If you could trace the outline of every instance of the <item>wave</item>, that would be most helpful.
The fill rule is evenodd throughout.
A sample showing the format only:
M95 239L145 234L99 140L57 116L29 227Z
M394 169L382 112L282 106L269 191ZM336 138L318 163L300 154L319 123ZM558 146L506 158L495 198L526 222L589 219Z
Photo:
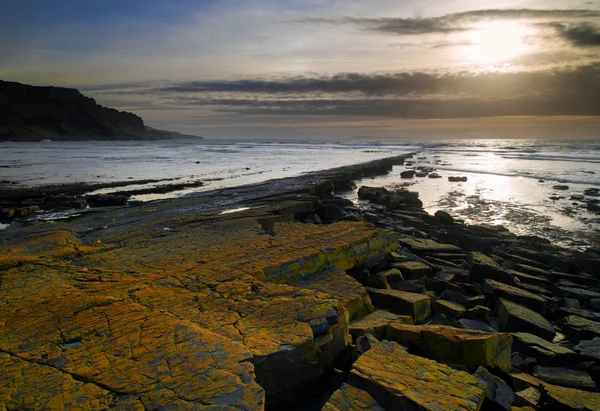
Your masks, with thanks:
M489 171L482 171L460 168L435 167L439 170L451 171L459 173L478 174L507 177L519 177L540 180L544 180L555 181L561 183L566 183L588 185L598 185L597 181L583 180L565 177L561 177L541 174L534 174L530 172L521 172L505 173Z
M502 155L502 158L509 159L531 160L546 161L556 161L586 163L600 163L600 157L584 157L578 156L556 155L520 155L517 154L513 155Z

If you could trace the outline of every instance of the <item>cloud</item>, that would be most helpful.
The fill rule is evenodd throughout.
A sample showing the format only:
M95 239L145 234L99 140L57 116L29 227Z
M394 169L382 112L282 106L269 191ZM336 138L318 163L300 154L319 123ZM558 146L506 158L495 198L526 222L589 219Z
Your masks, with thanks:
M574 45L579 47L600 46L600 30L599 28L588 23L576 24L550 23L549 26L554 28L559 35Z
M136 101L145 102L146 106L167 107L174 109L204 108L223 113L251 115L314 115L369 116L424 119L433 118L462 118L527 115L544 116L574 115L579 116L600 115L597 97L600 93L600 62L583 66L527 72L409 72L384 74L374 73L342 73L331 76L299 77L224 81L188 81L148 87L148 83L129 84L119 92L114 85L93 88L92 94L103 99L121 99L132 103Z
M600 11L581 9L548 10L540 9L487 9L448 14L439 17L419 18L349 18L338 20L317 18L300 20L301 22L314 23L343 24L351 24L366 30L371 31L401 35L444 34L469 30L471 24L482 20L499 19L511 20L524 19L546 19L550 18L581 19L600 18Z

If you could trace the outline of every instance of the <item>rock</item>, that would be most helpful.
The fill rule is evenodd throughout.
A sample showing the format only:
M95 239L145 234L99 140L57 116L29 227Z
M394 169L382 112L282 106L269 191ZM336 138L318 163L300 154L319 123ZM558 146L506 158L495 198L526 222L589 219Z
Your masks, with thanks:
M499 407L502 409L509 411L511 410L511 406L514 400L515 396L511 388L501 379L493 375L486 369L480 366L473 375L487 383L486 398L486 402L490 402L487 407Z
M539 366L534 368L533 375L541 380L551 384L591 391L596 390L596 385L587 372L557 367L543 367Z
M598 201L588 201L587 206L587 210L590 211L596 212L600 212L600 202Z
M524 390L514 393L515 397L515 404L522 406L528 406L537 408L541 397L541 393L536 389L531 387Z
M460 327L465 329L482 331L489 332L496 332L499 331L495 329L488 324L484 322L476 320L462 318L458 320Z
M438 313L436 314L435 314L431 317L427 319L427 321L423 324L428 325L439 325L446 326L459 327L459 325L457 321L451 317L448 316L444 314Z
M303 277L300 281L290 283L290 285L300 288L312 290L325 293L336 298L348 312L351 320L374 311L370 298L365 288L356 280L341 270L333 270L326 272L321 272L308 276Z
M448 179L448 181L453 182L466 182L468 181L467 177L463 177L449 176Z
M573 315L566 317L563 329L570 341L577 342L583 340L590 340L600 336L600 322L597 322L576 316Z
M486 279L490 279L512 285L514 284L514 276L489 257L481 252L473 252L472 254L473 262L470 271L470 276L473 281L481 282Z
M458 255L462 256L466 253L458 247L448 244L439 243L433 240L408 237L399 237L400 244L410 249L414 253L420 256L443 253Z
M126 205L128 201L128 197L124 195L112 194L107 194L103 195L90 195L85 197L86 200L90 207L105 207L122 206Z
M404 262L398 262L392 263L393 267L400 270L404 278L408 280L416 280L433 274L432 269L428 266L422 263L414 261L406 261Z
M434 278L426 281L426 286L427 290L432 291L436 293L442 293L449 290L455 292L464 294L465 290L459 285L451 281L443 280L439 280Z
M374 411L385 411L385 409L371 396L365 391L354 387L348 384L344 383L341 388L334 392L322 409L324 411L339 411L356 409Z
M393 269L386 270L378 273L376 275L386 278L388 282L391 282L404 281L404 279L401 271L395 268L391 268Z
M316 214L310 214L309 216L304 219L304 223L313 224L322 224L322 221L320 217Z
M389 285L393 288L392 289L400 291L413 293L418 294L426 294L426 289L419 280L405 280L405 281L393 283Z
M441 299L449 301L462 306L465 307L468 305L468 301L467 297L460 293L452 290L446 290L441 293L440 296Z
M580 302L589 303L590 300L600 298L600 293L592 290L570 287L562 287L558 286L556 290L556 294L561 297L574 298L580 301Z
M487 279L482 282L483 290L485 295L495 302L499 298L505 299L524 306L544 316L546 315L547 307L547 299L524 290L499 282Z
M584 191L584 195L589 196L600 196L600 189L596 188L589 188Z
M480 321L490 325L492 318L492 311L487 307L478 305L473 308L469 309L465 311L461 314L461 318Z
M444 211L440 210L436 211L435 216L439 219L442 224L450 225L454 224L454 218L448 213Z
M596 393L563 387L545 382L537 378L525 373L510 373L509 375L513 381L513 389L520 391L530 388L542 388L544 392L539 405L541 410L554 410L577 411L585 410L586 411L600 411L600 393Z
M323 205L316 210L316 214L319 216L322 221L338 221L342 220L345 216L343 209L339 205L333 204L327 204Z
M361 186L358 191L358 195L359 199L363 200L367 200L377 202L382 195L390 193L383 187L375 187Z
M531 310L524 306L508 300L498 299L496 304L495 311L499 319L502 331L513 332L527 332L538 336L548 341L552 341L556 333L551 324L542 316L536 312Z
M447 366L428 359L412 355L395 342L385 341L374 345L354 363L347 382L368 392L374 397L387 399L389 401L385 408L398 410L413 409L423 409L476 411L480 409L485 397L486 384L465 372L455 370Z
M451 364L459 364L467 366L483 366L507 371L511 370L511 355L512 337L505 333L492 333L435 325L410 325L395 323L389 325L385 340L392 340L402 344L408 343L416 345L430 356L439 361Z
M425 320L431 314L431 301L429 297L424 295L394 290L380 290L371 288L367 288L370 296L375 306L388 309L396 314L403 315L407 315L412 317L415 323Z
M418 173L414 170L407 170L400 173L400 177L405 179L412 178Z
M553 343L527 332L518 332L512 333L513 339L513 345L514 349L525 355L536 357L537 363L545 366L550 365L568 365L576 356L575 352L565 347Z
M433 312L437 314L443 314L455 319L458 319L466 310L464 306L449 301L443 300L436 300L433 304Z
M600 362L600 337L597 337L591 340L586 340L580 341L578 345L573 349L577 352L583 357L589 358L594 360Z
M528 364L518 352L513 352L511 356L511 362L513 369L516 368L522 370L527 370L528 368Z
M554 185L552 188L555 190L564 191L569 189L569 186L567 185Z
M443 177L442 176L436 173L430 173L428 176L428 178L434 179L438 179Z
M334 197L322 198L319 200L322 206L329 205L331 204L336 205L344 209L355 206L353 202L351 200L336 196L332 196Z
M419 172L414 175L417 177L422 178L427 177L429 173L427 172Z
M387 311L377 310L365 316L350 322L349 331L354 342L359 337L370 334L379 339L383 339L387 331L389 324L396 321L409 324L413 324L413 318L410 316L403 316L391 313Z

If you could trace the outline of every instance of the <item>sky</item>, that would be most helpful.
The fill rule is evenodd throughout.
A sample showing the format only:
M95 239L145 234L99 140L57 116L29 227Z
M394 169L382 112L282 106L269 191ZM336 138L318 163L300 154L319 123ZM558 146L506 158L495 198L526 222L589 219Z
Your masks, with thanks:
M332 138L341 139L364 138L600 138L600 0L431 1L427 0L62 0L4 0L0 17L0 79L30 84L75 87L101 104L139 114L149 126L216 138Z

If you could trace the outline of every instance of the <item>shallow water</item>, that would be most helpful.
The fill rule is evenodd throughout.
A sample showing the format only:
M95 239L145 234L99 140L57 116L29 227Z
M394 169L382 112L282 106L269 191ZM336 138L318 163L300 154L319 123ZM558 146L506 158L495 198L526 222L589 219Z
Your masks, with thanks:
M137 196L133 199L144 201L186 195L196 192L260 182L271 179L299 175L303 173L359 163L409 152L418 152L414 164L434 167L443 179L415 178L410 189L418 191L426 209L432 213L439 209L449 210L469 222L503 224L521 234L538 234L560 241L570 241L570 245L586 245L595 236L600 237L600 217L583 209L584 203L569 200L571 194L581 195L586 188L600 187L600 141L474 140L454 140L438 141L424 140L395 142L384 141L308 142L269 141L265 142L232 141L100 142L0 143L0 181L9 181L23 185L51 184L77 181L102 182L148 179L173 179L177 182L203 181L206 185L166 194ZM408 181L400 179L399 173L406 167L397 167L390 175L360 183L368 185L385 185L392 188ZM449 183L448 175L467 176L467 183ZM568 191L556 191L551 188L558 183L570 185ZM139 185L99 191L104 192L133 189ZM565 197L558 200L550 200L551 196Z

